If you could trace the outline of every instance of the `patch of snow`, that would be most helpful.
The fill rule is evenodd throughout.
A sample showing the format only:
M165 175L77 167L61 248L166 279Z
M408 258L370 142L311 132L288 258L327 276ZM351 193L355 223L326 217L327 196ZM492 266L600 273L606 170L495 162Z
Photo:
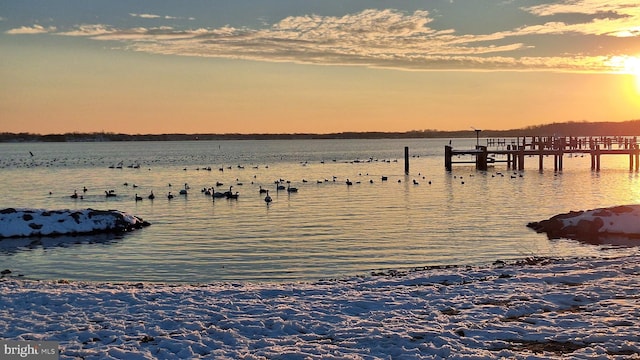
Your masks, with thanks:
M127 359L184 358L261 359L270 358L305 359L423 359L512 358L516 359L583 358L621 359L639 356L640 304L637 300L637 284L640 273L640 254L616 258L592 259L533 259L516 263L502 262L483 267L452 267L381 273L371 276L303 283L218 283L198 285L133 283L101 283L23 280L9 277L0 280L0 332L6 340L44 340L61 342L61 359Z
M636 238L640 237L640 205L625 205L606 208L601 208L583 211L574 211L554 216L549 219L530 223L527 226L539 232L546 232L550 238L557 238L562 237L574 239L592 239L604 236L623 236L632 238Z
M0 210L0 238L69 235L112 232L124 232L150 225L149 223L133 215L117 210L95 210L91 209L75 210L54 210L19 208L8 208Z

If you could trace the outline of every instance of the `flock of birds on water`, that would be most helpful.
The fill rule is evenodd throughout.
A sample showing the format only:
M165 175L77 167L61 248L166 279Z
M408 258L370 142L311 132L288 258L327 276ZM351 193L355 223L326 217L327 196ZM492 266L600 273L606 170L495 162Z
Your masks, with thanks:
M211 196L213 200L221 198L232 200L239 198L239 192L234 190L233 185L229 186L227 191L215 191L225 185L220 182L216 182L215 187L206 187L201 189L202 193L207 196ZM298 193L298 188L291 186L291 181L282 179L275 180L275 191L285 191L289 193ZM136 169L142 168L138 163L133 163L125 167L123 160L115 164L108 167L111 169L121 169L125 168ZM69 198L83 200L89 191L86 186L79 192L75 189ZM258 190L259 194L264 195L263 199L265 203L270 204L273 200L269 193L269 190L260 186ZM178 196L187 196L190 191L190 187L186 182L183 187L177 192ZM104 191L105 198L116 198L118 195L114 189ZM357 160L345 161L349 163L372 162L378 162L379 160L374 158L370 158L366 160ZM348 178L342 180L346 186L350 186L361 183L361 181L353 181ZM337 177L334 175L332 180L327 179L317 180L317 183L337 182ZM173 191L169 191L164 195L166 199L170 200L176 197ZM157 198L152 189L146 197L149 201ZM136 202L144 200L144 197L136 193L134 197ZM212 171L212 167L207 166L195 168L199 170ZM512 178L522 177L522 174L515 172L509 176ZM464 185L464 181L461 176L451 175L455 179L459 179L460 183ZM504 177L505 173L497 172L491 175L493 177L500 176ZM380 181L384 182L388 181L388 176L380 176ZM381 162L390 163L397 163L397 160L381 160ZM411 182L415 185L419 185L420 183L415 177ZM430 186L432 181L422 176L422 180L426 181ZM244 165L237 165L237 169L244 169ZM237 178L236 185L243 185ZM224 172L225 167L220 167L219 171ZM371 177L367 182L374 183L374 181ZM128 187L130 185L126 181L123 185ZM137 188L137 184L132 184L132 188ZM302 162L303 167L307 165L307 162ZM309 182L303 178L302 183ZM233 169L230 165L225 169ZM263 167L268 169L268 164ZM45 164L45 166L49 166L53 164ZM255 170L259 166L253 166ZM468 177L474 177L471 173ZM398 183L403 182L399 178ZM30 157L34 158L32 152ZM419 157L416 154L412 157ZM324 165L324 160L320 162ZM182 170L187 171L186 167ZM55 163L58 159L53 160ZM171 184L167 184L171 188Z
M211 196L214 200L217 198L224 198L232 200L239 198L239 191L233 191L233 185L230 185L228 190L223 192L214 190L225 185L217 181L215 187L208 187L202 188L200 192L204 195ZM276 191L285 191L289 193L298 193L298 188L291 186L291 181L282 179L274 181ZM269 190L264 188L260 185L258 189L259 194L264 194L264 202L268 204L272 202L273 198L269 194ZM85 185L82 190L82 195L76 189L69 197L73 199L83 199L88 190ZM178 192L179 196L187 196L191 189L187 182ZM116 191L112 189L104 191L106 198L117 197ZM353 181L346 179L345 184L348 186L361 183L360 181ZM170 200L176 197L172 191L168 191L165 197ZM152 189L147 198L151 200L157 199ZM137 192L134 197L136 202L144 200ZM388 176L382 176L380 181L388 181ZM325 178L324 180L318 180L317 183L330 182ZM137 188L137 184L132 184L132 188ZM333 176L333 182L336 182L337 177ZM414 179L413 184L417 185L418 181ZM129 183L124 183L123 186L129 186ZM303 179L302 182L305 183L309 181ZM243 185L239 181L237 185ZM373 179L369 181L373 184ZM167 186L172 187L170 183Z
M204 196L209 196L214 200L223 198L236 201L239 197L239 192L234 190L234 185L229 185L227 191L215 191L225 185L222 182L216 181L215 186L202 188L200 191ZM276 191L285 191L289 194L298 192L298 188L291 186L291 181L282 179L282 178L274 181ZM269 190L264 188L260 185L258 189L259 194L264 195L263 200L267 205L273 202L273 198L269 195ZM75 189L69 198L82 200L88 191L86 185L82 190L82 195ZM186 197L190 193L191 189L188 183L185 183L178 192L178 196ZM104 190L105 198L114 198L118 196L115 190ZM327 179L319 180L315 180L318 184L331 182L336 183L339 179L334 175L331 180ZM353 185L363 183L359 180L353 181L346 177L344 184L349 187ZM168 191L165 196L168 200L174 199L176 196L173 191ZM459 179L461 185L465 183L463 177L459 175L452 175L452 179ZM146 198L150 200L156 199L156 195L152 189ZM144 200L144 197L135 192L134 200L137 202ZM379 176L380 182L387 182L390 178L387 176ZM520 173L515 172L509 176L512 178L523 177ZM501 172L495 172L491 177L500 176L504 178L505 174ZM417 174L431 186L432 180L426 180L427 177ZM418 185L421 183L415 178L411 181L413 185ZM202 167L195 170L206 170L211 171L211 167ZM236 185L240 186L244 184L236 179ZM131 184L132 189L138 188L137 184ZM130 183L126 182L123 185L128 188ZM111 166L108 168L122 168L119 166ZM371 178L367 181L373 184L374 180ZM238 165L238 169L244 169L244 166ZM167 187L172 188L172 184L170 182ZM401 184L401 178L396 181ZM302 179L303 184L308 180ZM224 171L224 168L220 168L219 171ZM468 177L473 177L473 174L469 174ZM361 172L358 176L362 176ZM251 184L255 184L252 180ZM187 167L182 170L187 170Z

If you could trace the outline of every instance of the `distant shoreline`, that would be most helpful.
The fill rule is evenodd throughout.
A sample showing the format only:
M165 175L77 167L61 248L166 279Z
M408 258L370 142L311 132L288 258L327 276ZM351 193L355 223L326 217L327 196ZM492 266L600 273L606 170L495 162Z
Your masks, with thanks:
M324 134L306 133L274 134L255 133L251 134L232 133L218 134L184 134L180 133L166 134L128 134L104 132L84 133L44 134L22 133L0 133L0 142L99 142L122 141L186 141L209 140L263 140L326 139L388 139L427 138L471 138L476 137L476 132L471 128L467 130L444 131L436 130L418 130L402 132L345 132ZM621 122L572 122L556 123L509 130L481 130L480 136L484 138L534 136L640 136L640 119Z

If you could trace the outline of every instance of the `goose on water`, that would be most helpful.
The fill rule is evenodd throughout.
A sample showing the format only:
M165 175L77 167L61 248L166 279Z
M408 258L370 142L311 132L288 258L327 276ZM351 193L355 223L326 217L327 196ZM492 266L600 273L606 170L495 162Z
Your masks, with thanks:
M217 191L213 191L213 188L212 190L212 197L215 198L221 198L226 196L226 193L221 192Z
M225 192L225 195L227 199L238 199L239 195L238 192L232 193L232 190L233 186L230 186L229 189L229 191Z
M272 203L272 198L269 196L268 191L267 189L266 194L266 196L265 196L264 200L268 205L271 201Z

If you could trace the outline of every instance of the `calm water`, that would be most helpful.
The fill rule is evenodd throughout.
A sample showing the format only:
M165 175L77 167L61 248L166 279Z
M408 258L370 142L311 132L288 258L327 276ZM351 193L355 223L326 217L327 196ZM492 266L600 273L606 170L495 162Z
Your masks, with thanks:
M640 180L637 173L628 171L628 157L603 157L601 172L591 172L589 157L565 157L563 173L554 173L552 159L547 159L543 173L538 171L538 158L526 159L526 170L513 177L502 163L486 172L477 172L473 166L457 165L450 174L444 170L443 155L446 140L395 140L330 140L230 141L0 144L0 207L121 209L153 223L150 227L117 238L104 236L47 239L42 246L28 247L29 240L0 240L0 267L31 278L112 281L199 282L226 281L272 281L309 280L367 273L371 270L449 264L482 264L531 256L604 256L638 250L602 244L589 244L568 240L549 240L525 227L528 222L541 220L561 212L640 202ZM225 184L215 190L226 191L231 184L239 194L239 200L215 199L201 193L202 188L214 186L218 181ZM288 180L299 192L276 191L275 180ZM404 146L410 147L410 175L404 176ZM454 139L454 147L465 148L475 146L475 139ZM274 201L267 207L258 187L269 189ZM83 200L74 200L68 196L87 187ZM186 182L191 187L186 197L177 194ZM103 192L113 189L119 196L107 199ZM171 202L165 197L169 190L177 196ZM145 197L152 191L158 196L152 202ZM133 201L136 192L146 198L140 202ZM108 168L122 162L123 169ZM347 187L346 178L355 183Z

